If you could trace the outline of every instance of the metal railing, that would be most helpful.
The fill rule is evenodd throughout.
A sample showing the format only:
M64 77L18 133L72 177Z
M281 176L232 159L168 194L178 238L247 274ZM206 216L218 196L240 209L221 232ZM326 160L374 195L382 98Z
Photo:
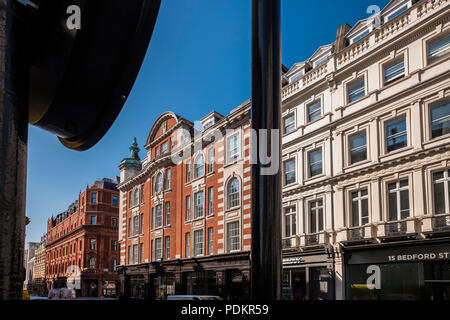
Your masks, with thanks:
M359 227L357 228L348 230L348 240L352 241L359 240L363 240L365 237L365 228L363 227Z
M406 234L407 230L407 225L406 221L402 221L400 222L390 222L385 225L385 234L388 236L395 236L402 235Z
M432 222L434 231L450 231L450 214L446 214L442 215L438 215L434 217L433 218Z

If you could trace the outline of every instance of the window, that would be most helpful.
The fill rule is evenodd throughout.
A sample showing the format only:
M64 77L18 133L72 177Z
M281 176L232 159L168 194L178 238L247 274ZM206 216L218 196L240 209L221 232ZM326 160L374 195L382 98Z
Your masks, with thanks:
M401 220L405 219L409 217L409 181L407 179L396 182L390 183L388 185L388 203L389 221L394 221Z
M292 114L283 119L284 125L284 133L287 134L295 130L295 114Z
M211 255L213 254L213 228L211 227L209 228L208 229L208 253L206 254Z
M190 233L186 233L185 236L185 257L190 257Z
M210 173L214 171L214 148L210 148L208 151L208 173Z
M291 237L295 235L296 235L296 211L295 207L285 208L285 237Z
M356 191L351 193L351 215L352 227L356 227L365 225L369 223L368 206L368 190L366 189Z
M117 271L117 260L115 259L113 259L113 271Z
M168 141L164 141L166 142L162 143L161 148L161 155L164 155L168 153Z
M328 56L324 56L326 57L323 57L317 60L313 63L314 68L315 68L327 62L328 58Z
M97 203L97 194L96 193L92 193L91 198L92 201L90 201L94 204Z
M186 196L186 212L185 219L186 221L190 220L191 204L191 198L190 196Z
M144 259L144 244L142 243L140 243L139 258L139 263L143 263Z
M112 204L113 206L117 206L118 204L118 197L117 195L113 195L112 198Z
M171 169L169 168L167 169L166 170L166 188L167 190L171 189Z
M406 120L406 116L386 123L386 138L387 152L391 152L405 147L407 146L407 139Z
M204 255L203 254L203 230L198 230L194 231L194 256Z
M366 133L365 131L361 133L359 133L349 137L350 161L350 165L367 159L367 140Z
M443 170L445 171L433 172L433 194L434 210L434 214L439 214L450 213L450 170Z
M133 235L137 235L139 232L139 216L134 216L133 219Z
M239 134L238 136L237 134L232 136L227 139L227 145L228 163L232 163L239 160L240 156L240 155Z
M304 74L304 72L303 71L299 71L299 72L295 74L289 78L289 83L292 83L296 81L301 78Z
M161 260L162 256L162 238L157 238L155 241L155 259L157 260Z
M205 192L201 191L194 194L194 219L198 218L203 217L204 213L204 193Z
M151 214L151 228L154 229L155 227L155 222L154 217L155 219L154 213L155 209L156 208L152 207Z
M140 201L142 203L144 203L144 185L141 186L140 197L141 198Z
M163 177L162 173L158 173L156 179L155 186L155 190L156 192L160 192L162 190L163 184Z
M205 172L205 164L204 157L201 153L196 159L194 165L194 178L197 178L203 176Z
M434 104L430 107L431 119L431 135L432 139L450 133L450 99L445 101L439 102Z
M164 134L167 130L167 120L163 122L161 128L161 134Z
M311 122L316 120L320 118L322 115L321 101L317 101L307 106L307 118L308 122Z
M191 178L191 163L189 159L186 163L186 182L190 182Z
M167 236L165 238L165 259L170 259L170 238L171 237Z
M139 252L139 248L137 244L133 245L133 264L138 264L139 262Z
M284 162L284 169L285 185L289 185L290 184L295 183L296 179L296 163L295 159L294 159Z
M140 229L140 234L143 234L144 232L144 214L141 214Z
M132 192L131 190L128 194L128 207L131 208L132 206Z
M112 218L112 227L117 227L117 218Z
M365 96L365 83L364 79L360 79L348 85L348 102L350 103L355 101Z
M408 5L405 5L398 10L392 14L390 15L386 18L386 22L393 20L395 18L408 9Z
M310 223L310 233L317 233L324 230L324 225L323 204L323 200L319 200L317 201L313 201L309 203Z
M359 35L353 38L351 41L352 44L358 41L362 38L369 34L370 30L367 30L365 31Z
M95 250L96 248L96 239L90 239L89 242L89 246L90 250Z
M155 228L157 228L161 227L163 222L162 210L162 206L161 204L156 206L155 223Z
M213 215L214 213L214 187L209 187L208 190L208 215Z
M117 240L112 240L111 246L113 251L117 251Z
M96 216L91 216L91 224L94 225L96 224Z
M229 252L239 250L240 246L240 236L239 223L237 220L236 222L232 222L227 224L227 252Z
M319 175L323 173L322 166L322 149L317 149L317 150L309 152L308 156L309 164L309 176L312 177Z
M166 202L165 205L165 225L168 226L170 225L170 202Z
M90 269L94 269L95 267L95 258L93 257L92 256L89 260L89 267Z
M134 191L133 206L135 206L139 204L139 197L140 199L139 192L139 188L136 188Z
M387 84L393 81L403 77L405 74L405 68L403 56L401 59L393 62L389 64L384 67L384 84Z
M240 183L238 179L236 178L232 178L228 184L227 189L228 209L230 209L236 207L240 205Z
M428 43L427 51L428 61L429 63L439 59L440 58L450 53L450 33L448 33L443 36Z
M129 218L128 221L128 237L132 236L131 235L131 231L132 233L131 229L132 227L131 222L131 218Z

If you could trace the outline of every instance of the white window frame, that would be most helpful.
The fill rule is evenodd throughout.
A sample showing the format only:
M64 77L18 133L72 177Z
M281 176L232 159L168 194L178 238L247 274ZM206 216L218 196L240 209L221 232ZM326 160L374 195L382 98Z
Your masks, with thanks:
M239 132L238 132L227 137L226 142L227 142L226 146L227 150L227 164L231 164L236 162L240 160L241 156L240 153L242 152L240 151L241 145L240 136ZM231 147L230 146L230 140L235 138L236 144Z
M296 129L295 113L291 113L283 118L283 134L285 134L285 135L295 131ZM291 119L292 117L292 122L290 122L287 126L286 124L286 120Z
M163 251L163 242L162 237L159 237L155 239L155 260L158 261L162 259ZM159 242L160 246L158 248L158 244Z
M203 154L201 153L195 158L194 165L194 179L199 178L205 175L205 158ZM199 164L200 159L202 159L202 162Z
M170 190L171 188L171 168L167 168L165 172L166 177L165 182L166 180L166 190Z
M394 118L388 119L383 122L384 144L385 155L386 154L390 154L398 151L408 147L409 145L408 123L408 115L406 114L402 114ZM388 136L386 130L388 125L393 122L400 120L400 119L404 118L405 124L405 131L399 132ZM406 135L406 144L404 147L389 151L388 150L388 140L391 138L396 138L402 136L402 135Z
M444 168L442 169L433 171L431 174L432 186L432 194L433 210L433 214L437 215L450 213L450 197L449 193L450 185L450 174L448 173L449 169L450 168ZM445 184L444 185L444 206L445 208L444 213L436 213L436 207L435 202L436 204L435 193L435 185L441 183ZM443 178L436 180L433 179L433 175L439 172L443 172Z
M157 204L155 207L155 228L159 228L163 226L163 205L161 204ZM159 209L160 214L158 214L158 208L162 209L160 211ZM157 222L160 221L160 223Z
M239 251L241 247L240 238L241 238L240 233L240 225L239 221L232 221L227 223L226 228L227 235L226 239L227 247L227 252L234 252ZM231 237L230 234L230 226L233 225L237 225L237 229L236 234ZM237 244L237 248L236 249L231 247L231 243L233 240L237 240L232 244Z
M324 198L316 198L318 199L314 199L307 202L308 214L308 228L309 234L316 234L324 231L325 229L325 202ZM313 233L312 226L312 211L316 211L316 229ZM319 221L320 223L319 214L321 208L322 210L322 219L323 225L321 230L319 230ZM312 207L313 202L318 204L313 208ZM319 204L321 201L323 205L319 206Z
M360 100L367 96L366 83L366 79L364 76L360 76L353 80L348 82L346 85L347 104L350 104ZM357 84L355 83L360 83L361 81L363 85L361 89L355 90L355 91L351 93L350 90L350 86ZM364 95L360 97L353 100L351 100L351 96L355 96L361 92L362 89L364 93Z
M210 173L214 172L214 163L215 151L213 147L212 147L208 149L208 173Z
M213 227L209 227L207 230L208 235L208 253L206 254L210 255L214 254L214 231Z
M164 218L165 222L165 226L170 226L170 217L171 211L170 213L171 207L170 201L167 202L165 202L164 207L164 213L165 217Z
M208 216L210 216L214 214L214 188L213 186L208 188Z
M367 186L366 188L362 188L357 190L350 190L349 195L350 208L350 212L351 216L349 217L351 227L362 227L370 223L370 210L369 206L370 202L369 199L369 189ZM367 223L363 224L362 219L363 221L362 210L362 202L367 199ZM358 203L358 212L356 213L358 216L358 225L353 225L353 217L355 213L353 211L353 205L354 201ZM352 195L357 192L357 197L353 199ZM362 194L363 191L366 191L367 193L364 197Z
M401 55L401 56L392 60L388 62L383 65L383 86L389 85L397 80L402 78L406 76L406 71L407 73L405 59L404 55ZM392 72L389 75L394 74L395 76L388 80L386 78L388 75L387 76L387 72L389 68L393 68L395 66L400 66L398 65L402 64L402 68L394 71L396 72ZM397 72L402 71L401 74Z
M322 101L321 99L317 99L307 104L306 105L306 122L308 123L312 123L322 118L323 114L323 106ZM316 119L311 119L311 115L314 114L316 114L319 110L320 114ZM315 106L316 106L319 105L319 109L313 112L310 112L310 109Z
M404 177L399 179L395 181L390 181L386 183L387 199L386 198L387 208L387 221L400 221L406 219L406 218L402 219L401 217L402 213L401 206L401 192L407 190L408 192L408 218L411 217L411 208L410 185L410 180L408 177ZM395 192L396 196L396 204L397 216L397 220L390 220L389 194L390 194ZM408 181L408 185L403 187L400 187L400 183L404 181ZM389 185L394 183L396 184L396 188L391 190L389 190Z
M324 174L324 155L323 153L324 149L321 145L320 147L313 149L307 152L308 176L309 178L313 178L318 177ZM319 151L320 149L321 155L321 160L313 163L310 162L310 157L311 153ZM317 164L320 163L321 165L321 172L320 174L312 175L311 169L313 164Z
M284 208L284 215L285 229L284 227L285 238L289 238L294 237L297 233L297 215L296 208L295 206L292 206ZM288 220L289 222L289 235L286 233L288 226ZM293 221L295 221L295 228L293 225Z
M155 192L158 193L162 191L163 189L163 176L162 172L158 172L155 179Z
M368 137L367 130L362 130L348 135L348 165L355 165L359 163L361 163L368 160L369 156L368 139ZM365 135L366 139L365 145L351 149L351 142L350 144L351 139L361 135ZM352 162L352 152L355 151L363 150L364 148L366 151L366 158L362 160L356 162Z
M430 64L440 60L450 54L450 44L449 44L445 46L434 52L440 54L438 55L432 55L430 56L429 46L434 42L438 42L440 40L444 38L450 37L450 30L448 29L444 31L443 31L436 36L427 41L426 42L425 53L427 64Z
M186 205L185 212L185 221L187 221L191 220L191 195L187 195L185 198L185 207Z
M188 233L185 233L185 257L187 258L191 257L191 241L190 232L186 232Z
M197 229L199 230L194 230L193 235L194 233L194 257L201 256L205 255L204 254L204 230L202 229Z
M444 104L450 105L450 97L447 96L445 99L443 99L436 101L430 103L428 108L429 112L429 128L430 126L429 132L430 140L438 139L447 135L450 133L445 133L439 136L433 137L432 126L433 126L433 122L440 122L444 120L450 121L450 114L442 118L433 121L432 118L432 109L433 109Z
M283 185L286 186L292 185L296 183L297 181L297 163L296 158L292 158L284 161L283 162ZM287 171L286 170L286 164L290 162L292 162L294 163L294 167L293 171ZM294 174L294 181L289 183L287 183L287 175L292 173L293 172Z
M228 181L226 190L227 192L227 208L228 210L236 208L240 206L241 204L241 181L237 177L233 177ZM237 191L231 192L230 193L231 184L235 179L237 182L238 187Z
M194 195L194 215L193 219L198 219L204 217L205 213L204 207L205 203L205 199L204 190L200 190L202 191L195 192ZM198 196L202 195L201 196L201 197Z
M165 236L164 241L164 246L165 250L164 255L166 260L170 259L170 236Z

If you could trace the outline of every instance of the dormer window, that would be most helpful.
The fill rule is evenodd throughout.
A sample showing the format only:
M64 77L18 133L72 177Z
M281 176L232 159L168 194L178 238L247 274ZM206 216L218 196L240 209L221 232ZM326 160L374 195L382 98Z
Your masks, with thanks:
M164 134L167 130L167 121L165 121L162 123L161 130L161 134Z
M369 34L370 32L370 30L368 29L363 32L357 35L353 38L352 38L350 42L352 43L350 44L352 44L358 41L362 38Z
M325 56L319 59L314 62L313 63L313 67L315 68L327 62L328 58L328 54L327 56Z
M203 126L203 127L205 130L212 126L214 123L213 121L210 121L206 122Z
M292 83L296 81L302 77L304 73L303 71L300 71L298 72L289 78L289 83Z
M385 18L385 22L386 22L390 21L394 19L401 14L407 10L409 6L409 4L406 4L399 9L393 13L389 15Z

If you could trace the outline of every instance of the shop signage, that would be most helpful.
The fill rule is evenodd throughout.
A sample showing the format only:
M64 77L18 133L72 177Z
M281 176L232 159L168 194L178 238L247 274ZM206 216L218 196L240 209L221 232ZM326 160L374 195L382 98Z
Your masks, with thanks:
M288 258L284 258L283 261L283 265L292 265L299 264L305 262L305 260L303 258L299 257L292 257Z
M347 251L345 254L347 264L362 264L381 263L404 262L424 262L429 261L450 260L450 245L448 244L440 245L422 245L406 246L394 248L372 249L353 251Z

